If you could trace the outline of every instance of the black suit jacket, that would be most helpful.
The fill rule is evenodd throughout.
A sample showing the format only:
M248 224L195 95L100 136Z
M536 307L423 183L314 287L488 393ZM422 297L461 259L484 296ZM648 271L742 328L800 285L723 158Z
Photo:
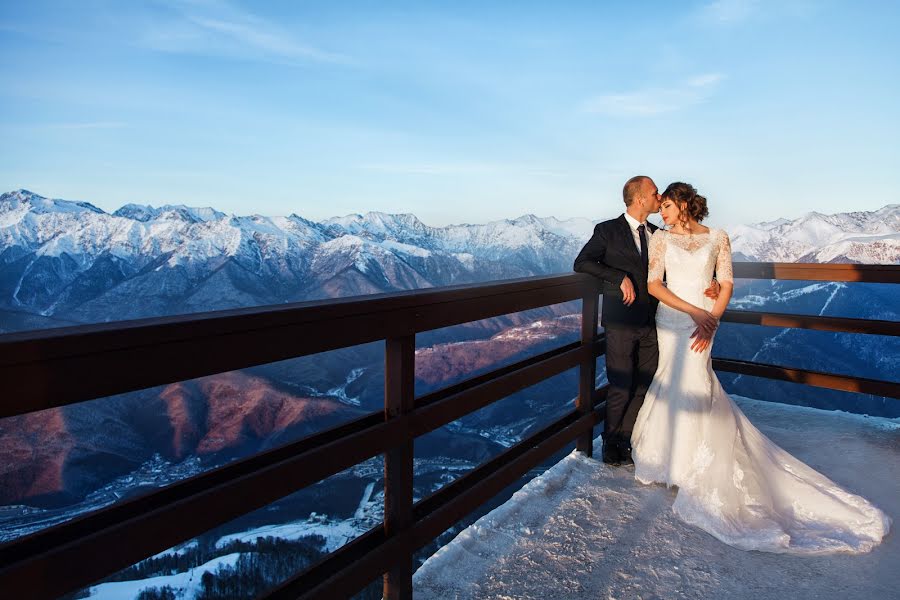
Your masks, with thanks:
M601 279L603 297L601 323L604 327L627 326L636 327L653 324L659 300L649 294L647 287L647 270L643 264L630 227L624 215L617 218L597 224L591 238L583 248L574 262L574 270L578 272L589 273ZM636 295L635 301L629 307L624 304L620 286L624 277L631 279ZM650 233L656 231L657 227L648 222Z

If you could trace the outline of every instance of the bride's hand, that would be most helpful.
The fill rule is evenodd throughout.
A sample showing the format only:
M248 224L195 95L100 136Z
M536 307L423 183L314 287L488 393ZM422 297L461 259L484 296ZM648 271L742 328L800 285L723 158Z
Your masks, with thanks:
M712 335L708 336L699 329L691 336L694 340L691 346L691 350L700 353L706 350L710 345L712 341Z
M693 337L699 334L704 334L710 338L718 327L718 319L709 312L698 308L689 314L697 326L697 329L694 333Z
M710 346L711 342L711 338L706 337L702 336L697 336L691 346L692 350L698 353L702 353L704 351Z

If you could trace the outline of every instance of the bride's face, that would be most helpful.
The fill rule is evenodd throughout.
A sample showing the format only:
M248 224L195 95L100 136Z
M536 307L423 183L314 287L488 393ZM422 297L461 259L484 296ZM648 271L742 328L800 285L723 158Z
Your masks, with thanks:
M660 209L661 216L665 224L669 226L673 225L679 222L680 210L676 202L669 198L663 197Z

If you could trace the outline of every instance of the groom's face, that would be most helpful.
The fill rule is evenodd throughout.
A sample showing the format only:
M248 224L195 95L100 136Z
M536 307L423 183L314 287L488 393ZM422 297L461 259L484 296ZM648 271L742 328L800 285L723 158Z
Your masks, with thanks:
M660 209L661 199L658 189L654 182L652 180L648 180L645 184L644 189L644 196L642 199L645 209L651 213L658 213Z

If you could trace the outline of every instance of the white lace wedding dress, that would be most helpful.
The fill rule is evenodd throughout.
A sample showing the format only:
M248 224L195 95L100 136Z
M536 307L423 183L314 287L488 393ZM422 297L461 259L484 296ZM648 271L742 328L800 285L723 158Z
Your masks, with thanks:
M658 367L637 419L632 438L635 478L644 483L657 482L679 487L673 509L681 519L705 530L722 541L740 549L803 554L870 551L888 533L891 519L863 498L848 492L783 450L754 427L721 386L711 366L710 348L699 354L690 349L695 324L688 315L660 303L656 317L659 351ZM650 240L649 281L661 280L665 271L668 289L685 301L711 310L714 302L702 295L715 270L719 281L732 280L731 247L725 231L711 229L707 234L685 236L659 230Z

